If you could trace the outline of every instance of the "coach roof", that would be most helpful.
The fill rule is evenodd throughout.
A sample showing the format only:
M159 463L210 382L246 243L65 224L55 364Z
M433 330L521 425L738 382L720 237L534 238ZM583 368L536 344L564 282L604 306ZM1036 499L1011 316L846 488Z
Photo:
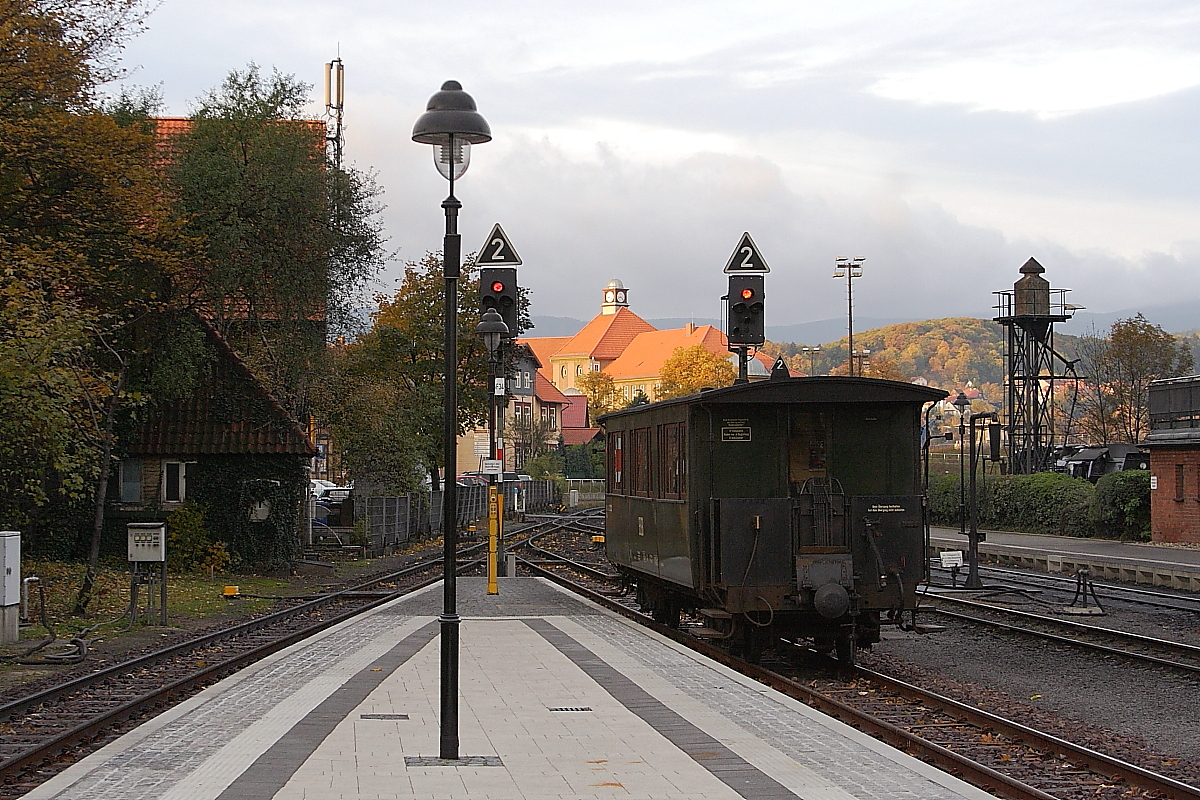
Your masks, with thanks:
M702 391L701 393L611 412L600 417L598 421L602 423L607 419L640 412L648 408L680 404L738 404L805 403L856 403L899 402L922 403L938 401L948 396L947 391L910 383L869 378L834 376L824 376L767 380Z

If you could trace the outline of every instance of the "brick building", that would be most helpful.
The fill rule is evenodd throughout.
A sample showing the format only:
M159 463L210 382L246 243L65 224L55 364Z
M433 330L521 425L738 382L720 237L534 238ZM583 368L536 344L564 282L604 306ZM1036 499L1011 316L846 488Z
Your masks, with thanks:
M1154 381L1149 389L1150 432L1142 446L1150 451L1151 493L1151 532L1153 541L1200 543L1200 375Z

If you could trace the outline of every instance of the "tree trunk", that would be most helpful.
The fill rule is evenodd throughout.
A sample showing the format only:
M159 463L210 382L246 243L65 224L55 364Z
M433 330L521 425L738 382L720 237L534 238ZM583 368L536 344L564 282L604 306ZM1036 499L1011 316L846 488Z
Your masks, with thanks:
M94 520L86 572L72 611L77 616L85 614L93 596L97 576L101 541L105 518L105 508L108 484L111 473L114 438L115 416L118 409L128 368L123 365L120 371L116 388L109 400L105 415L101 446L102 451L100 469L95 495Z

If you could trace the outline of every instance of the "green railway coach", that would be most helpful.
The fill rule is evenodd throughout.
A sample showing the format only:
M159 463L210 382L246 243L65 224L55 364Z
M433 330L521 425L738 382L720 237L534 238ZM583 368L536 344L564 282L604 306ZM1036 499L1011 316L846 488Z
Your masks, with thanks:
M681 610L690 610L708 619L699 634L727 640L753 657L779 638L805 638L837 651L840 660L852 661L855 647L878 641L881 612L896 620L916 603L916 585L925 578L927 529L920 459L920 419L923 406L947 396L940 390L900 382L848 377L780 378L718 389L603 415L607 452L606 545L609 558L638 591L639 602L660 621L677 626Z

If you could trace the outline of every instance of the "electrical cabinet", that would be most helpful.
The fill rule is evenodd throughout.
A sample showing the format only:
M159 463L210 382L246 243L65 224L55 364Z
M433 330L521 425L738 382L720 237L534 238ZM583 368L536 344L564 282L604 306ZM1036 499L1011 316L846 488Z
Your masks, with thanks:
M0 606L17 606L20 602L20 585L21 581L20 568L20 531L0 531L0 578L2 582L2 592L0 592Z
M166 523L160 522L148 523L127 523L128 549L128 561L133 562L165 562L166 558L165 548L166 530Z

